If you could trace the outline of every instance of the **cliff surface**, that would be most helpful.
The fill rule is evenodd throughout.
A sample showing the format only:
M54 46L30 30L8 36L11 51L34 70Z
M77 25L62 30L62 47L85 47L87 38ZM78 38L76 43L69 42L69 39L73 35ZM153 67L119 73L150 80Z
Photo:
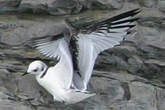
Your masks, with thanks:
M0 110L165 110L165 32L165 0L0 0ZM138 31L134 36L127 36L126 41L122 42L120 46L117 46L102 53L97 59L93 76L90 83L91 91L97 92L97 95L78 104L66 106L52 101L52 97L43 88L38 85L33 76L21 77L21 74L26 71L29 63L34 60L39 59L52 66L55 62L47 59L31 48L31 44L24 43L32 37L38 37L58 33L64 25L63 20L67 18L73 19L73 22L80 22L79 18L90 18L91 20L95 20L107 18L135 8L139 8L143 11L137 15L141 18L137 23L137 25L133 31ZM27 45L19 45L22 43ZM17 47L11 45L18 45Z

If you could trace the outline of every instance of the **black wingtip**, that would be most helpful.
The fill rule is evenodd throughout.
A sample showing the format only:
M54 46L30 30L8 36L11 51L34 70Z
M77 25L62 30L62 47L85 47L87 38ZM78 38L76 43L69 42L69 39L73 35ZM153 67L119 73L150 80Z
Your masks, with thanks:
M141 12L141 9L139 8L132 10L134 11L134 15L135 15Z
M119 20L130 16L134 16L141 12L141 9L139 8L135 9L132 10L128 11L127 11L123 13L118 15L106 20L106 22L110 21L111 22Z
M134 16L142 11L141 10L140 8L137 8L126 12L120 15L133 16Z
M130 22L131 23L135 21L137 21L141 18L131 18L131 19L120 21L113 23L111 23L111 25L122 24L123 23Z

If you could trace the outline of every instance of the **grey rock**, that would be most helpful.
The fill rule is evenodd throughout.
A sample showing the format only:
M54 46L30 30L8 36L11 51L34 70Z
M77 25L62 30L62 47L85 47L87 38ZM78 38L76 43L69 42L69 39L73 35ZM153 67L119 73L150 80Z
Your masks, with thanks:
M157 4L157 0L138 0L138 1L140 4L141 5L146 7L149 8L155 7Z
M28 107L22 104L15 102L10 101L12 102L9 101L2 101L4 102L0 101L0 110L32 110L31 107Z
M145 105L145 109L149 110L153 109L151 110L156 110L157 106L155 102L156 102L156 92L154 87L146 84L144 84L140 82L133 82L132 84L131 82L129 89L130 87L131 99L131 100L139 103L140 105L140 103Z
M98 9L96 8L103 9L118 9L122 8L124 4L124 0L95 0L97 1L93 1L92 6L91 7Z
M165 58L164 27L165 27L163 11L163 1L159 0L159 4L157 5L158 1L154 0L149 1L149 0L144 1L136 0L126 0L128 1L121 0L117 1L111 0L107 1L103 0L98 0L94 2L91 0L88 2L87 0L73 1L45 0L30 1L23 0L19 3L18 1L0 0L1 12L7 12L4 10L7 10L24 13L36 13L34 14L18 14L16 13L12 15L0 15L0 110L44 110L48 109L53 110L164 110L165 108L164 104L165 96L164 90L165 86L164 64ZM21 77L21 76L26 70L29 63L37 59L42 60L49 65L54 65L55 62L47 58L43 57L35 50L31 48L31 44L27 42L30 38L59 34L67 28L63 20L68 16L77 27L84 27L83 23L87 23L100 19L115 15L118 13L124 12L123 10L129 10L129 8L133 9L134 6L138 7L143 5L143 10L139 15L141 19L137 22L137 27L126 37L126 41L122 42L121 45L115 47L100 54L97 60L94 73L89 86L89 90L97 93L97 95L77 104L66 106L60 103L53 102L52 96L37 83L34 76ZM55 15L64 14L77 13L82 10L82 6L86 8L95 8L108 9L113 9L116 11L103 10L105 11L89 11L78 15L70 16L71 15L63 16L49 16L45 14ZM90 19L79 20L83 17L90 17ZM159 10L156 9L158 5ZM122 9L122 11L116 9ZM77 20L72 20L74 18Z
M53 110L58 110L54 108L42 107L38 107L37 110L48 110L46 109Z
M1 0L0 3L0 7L1 5L0 10L1 8L0 13L4 13L5 14L6 12L11 13L17 12L20 13L28 13L43 14L60 15L66 14L77 13L81 11L83 6L82 4L77 1L72 0L70 1L54 0L34 0L36 1L30 0Z
M3 14L10 13L14 13L16 12L21 13L46 14L53 15L57 15L72 14L79 13L85 9L120 9L123 7L129 7L133 8L137 7L142 6L149 8L155 8L158 6L160 10L160 11L164 12L164 1L162 0L127 0L129 1L121 0L66 0L68 1L60 0L34 0L36 1L30 0L1 0L0 3L0 13L5 13ZM130 5L132 6L127 6ZM160 3L157 3L158 2Z
M0 38L0 41L6 44L11 45L15 45L23 43L31 38L35 37L39 37L47 35L58 34L63 31L66 27L63 23L59 23L52 21L51 20L47 22L47 21L43 19L45 21L40 22L36 22L27 20L27 21L20 20L19 22L15 21L10 23L11 22L2 22L2 30L0 30L1 34L3 37ZM46 23L41 23L44 22Z
M82 10L82 6L78 1L74 0L56 0L50 5L49 9L49 13L53 15L69 14L76 13L80 12Z
M158 110L161 110L165 109L164 102L165 98L164 100L165 94L163 93L165 93L164 89L158 88L156 89L157 93L156 96L158 100L157 102L158 106L157 104Z
M153 64L158 65L164 67L165 66L165 62L163 61L161 61L153 59L148 59L150 60L147 60L143 63L149 64Z
M4 7L17 7L19 4L21 0L1 0L0 3L1 8Z
M0 3L0 13L11 12L16 12L17 11L17 7L18 7L21 1L22 0L1 0Z
M82 5L81 5L77 2L73 0L69 1L59 0L35 0L37 1L30 0L26 1L28 0L22 0L21 4L20 4L19 8L21 12L36 13L42 13L54 15L61 15L66 14L77 13L81 11L82 7Z
M128 59L128 63L130 67L129 66L129 71L133 73L138 73L138 69L139 70L142 68L143 62L138 56L132 56L132 57Z
M165 12L165 1L163 0L159 0L158 6L160 11Z
M141 27L141 28L143 31L142 32L144 36L145 42L145 44L154 46L155 47L164 48L164 44L163 46L161 42L165 42L164 41L163 33L165 32L160 32L160 30L156 28L146 27Z
M36 1L30 0L22 0L19 7L20 11L24 12L39 13L43 13L44 12L45 13L47 8L47 4L48 0L34 0Z

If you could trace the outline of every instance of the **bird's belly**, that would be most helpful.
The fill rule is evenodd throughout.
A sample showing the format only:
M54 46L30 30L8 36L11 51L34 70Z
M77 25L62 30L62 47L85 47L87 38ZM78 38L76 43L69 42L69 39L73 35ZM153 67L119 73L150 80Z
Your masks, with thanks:
M53 83L52 80L47 80L43 78L44 79L37 79L38 83L43 87L53 96L54 100L58 101L63 102L64 98L63 100L63 97L65 93L64 89L59 86L58 87L58 83L57 85L55 81Z

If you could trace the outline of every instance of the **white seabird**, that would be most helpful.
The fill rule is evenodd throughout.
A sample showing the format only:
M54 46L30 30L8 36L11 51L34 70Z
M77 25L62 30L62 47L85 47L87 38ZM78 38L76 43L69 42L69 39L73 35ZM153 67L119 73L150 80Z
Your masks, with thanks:
M67 104L73 104L95 95L96 94L91 92L87 91L87 86L92 74L93 69L95 61L99 53L120 44L120 43L129 32L130 29L135 26L134 22L139 19L134 17L138 13L140 12L138 8L133 10L129 11L111 18L97 22L91 25L86 26L85 29L86 31L77 30L71 35L69 40L65 37L63 33L53 36L47 36L39 38L33 39L34 44L35 48L39 50L39 52L46 56L51 58L58 59L58 63L53 67L49 67L41 61L35 61L30 64L27 71L24 75L27 74L32 74L36 75L36 78L39 84L45 88L53 97L55 101L63 102Z

